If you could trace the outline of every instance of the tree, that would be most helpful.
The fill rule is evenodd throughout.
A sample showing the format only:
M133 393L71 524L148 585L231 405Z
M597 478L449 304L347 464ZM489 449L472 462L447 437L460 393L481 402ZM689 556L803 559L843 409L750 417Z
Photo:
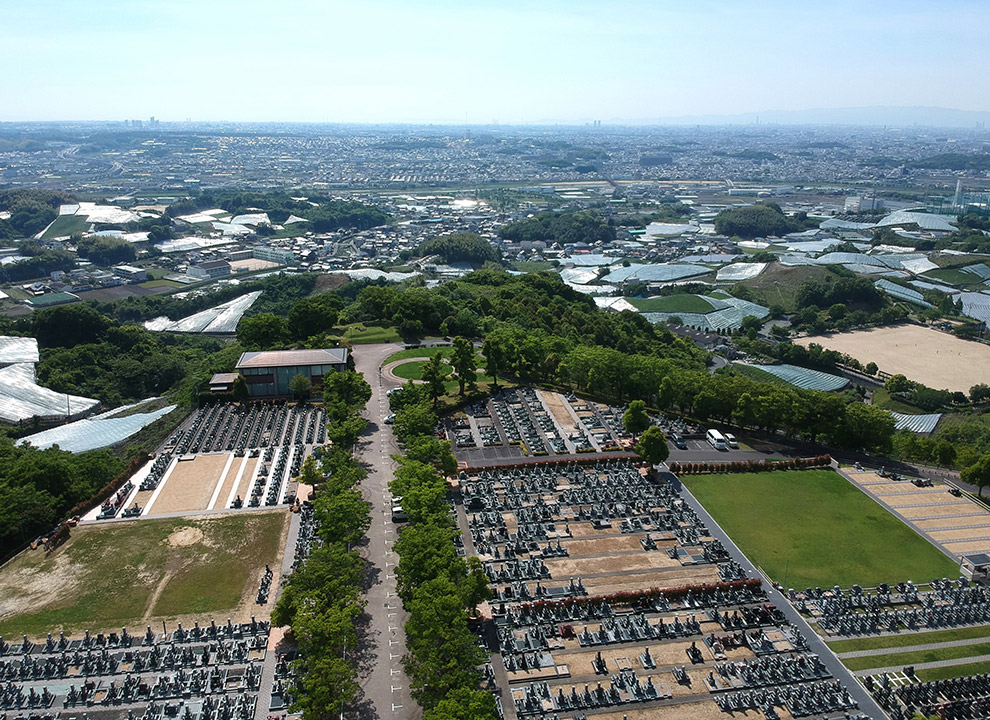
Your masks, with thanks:
M394 431L400 440L405 441L415 436L426 435L432 435L436 426L437 417L428 404L416 404L403 407L395 413Z
M971 387L969 393L969 398L972 403L976 404L984 402L990 399L990 386L984 383L980 383Z
M664 462L669 456L669 449L662 431L658 426L651 426L642 433L636 446L636 452L647 462L651 465L658 465Z
M623 424L627 432L633 435L633 440L651 425L650 419L646 411L646 405L644 401L640 400L632 400L629 405L623 416Z
M445 387L445 376L443 370L444 363L440 353L438 352L422 365L421 376L428 386L433 403L436 404L440 396L444 393Z
M506 370L506 350L501 338L490 335L483 340L482 351L486 361L486 373L492 377L492 385L496 390L498 387L498 374Z
M477 369L476 358L473 345L466 338L458 337L453 340L453 353L449 363L456 374L459 386L459 394L464 395L466 382L474 386L477 375Z
M911 390L911 382L902 374L895 374L888 378L885 383L885 389L892 394L902 392L907 392Z
M304 401L308 399L312 390L312 383L309 378L302 374L297 374L289 381L289 389L292 394L297 400Z
M313 455L309 455L303 463L300 469L299 483L307 485L311 487L315 487L319 485L322 479L322 474Z
M875 376L879 369L876 363L871 361L865 367L865 372L871 376Z
M239 403L245 402L249 396L249 390L245 378L239 374L232 384L232 394L235 401Z
M341 371L323 375L323 398L326 403L342 402L349 408L359 408L364 406L371 397L372 389L362 374L351 370Z
M423 720L495 720L497 716L497 708L494 695L490 691L473 689L469 687L461 687L454 689L450 692L433 707L425 711L423 715Z
M445 476L453 476L457 469L457 461L451 451L451 441L440 439L432 435L419 435L407 440L406 457L412 460L430 465Z
M254 350L262 350L282 345L286 340L288 334L286 320L272 313L264 313L251 317L242 318L237 327L237 340L245 349Z
M978 495L982 496L982 489L990 484L990 453L985 453L973 464L963 469L960 474L962 480L978 487Z

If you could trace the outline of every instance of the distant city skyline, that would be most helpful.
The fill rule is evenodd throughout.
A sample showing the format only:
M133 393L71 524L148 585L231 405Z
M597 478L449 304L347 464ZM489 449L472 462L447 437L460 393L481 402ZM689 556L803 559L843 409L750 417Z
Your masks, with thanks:
M287 0L283 2L162 0L51 2L5 6L0 31L0 121L143 119L258 122L541 124L705 122L731 121L816 122L809 109L952 108L960 126L985 121L990 55L985 36L990 19L990 3L974 0L799 3L772 1L744 3L704 0L691 2L550 0L541 3L368 0L358 3Z

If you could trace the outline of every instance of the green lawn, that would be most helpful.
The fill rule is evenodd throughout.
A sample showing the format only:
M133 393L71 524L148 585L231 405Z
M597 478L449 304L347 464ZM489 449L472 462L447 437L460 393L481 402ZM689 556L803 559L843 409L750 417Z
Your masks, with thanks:
M962 664L938 668L926 669L916 671L916 676L922 681L928 682L956 677L964 677L973 675L990 673L990 662L980 662L978 663Z
M873 399L873 405L880 408L896 412L900 412L906 414L923 414L924 411L917 407L891 397L890 393L884 388L881 387L874 390Z
M762 300L764 305L778 305L788 312L796 311L796 300L797 294L802 284L809 281L819 281L825 278L829 273L824 267L816 266L796 266L792 267L784 266L778 263L772 263L757 277L741 281L740 284L755 291Z
M193 613L214 614L219 620L232 614L243 598L253 596L264 565L277 563L281 551L279 540L289 514L282 512L252 512L208 518L153 519L75 528L66 544L47 558L42 550L24 552L0 571L0 636L43 636L51 630L78 634L87 629L96 632L118 630L126 625L135 634L156 619L171 619ZM156 588L162 591L154 601Z
M338 329L342 331L341 337L352 344L371 344L397 342L401 341L396 328L391 326L387 327L366 326L362 323L349 324Z
M940 268L923 273L923 276L936 279L953 286L963 286L976 285L982 282L980 276L973 273L965 272L955 268Z
M753 562L775 580L789 587L861 585L873 588L881 582L896 582L909 579L919 582L958 574L958 566L928 542L841 476L830 470L806 470L743 474L726 474L684 477L684 483Z
M72 215L60 215L56 219L43 234L41 239L69 236L76 233L81 233L89 230L90 224L86 216Z
M396 376L405 379L422 380L422 368L429 361L423 360L411 360L411 361L403 363L395 367L392 371ZM444 375L448 375L453 371L449 365L445 364L441 366L441 370Z
M760 382L781 386L792 387L790 383L757 367L736 363L732 363L732 369L739 373Z
M642 312L707 313L713 310L711 303L700 296L691 294L681 294L677 295L644 298L625 298L638 310Z
M431 358L438 353L444 358L448 358L452 355L453 347L438 347L428 348L424 347L422 348L415 348L399 351L386 358L382 365L387 364L395 361L416 358Z
M161 279L157 279L155 280L151 280L140 284L141 287L152 288L164 287L175 288L183 287L183 284L172 281Z
M850 652L884 648L904 647L918 645L990 637L990 626L975 627L916 633L912 632L889 636L860 638L847 640L841 640L827 643L831 650L837 654Z
M981 656L990 654L990 642L970 645L940 648L928 650L882 655L875 655L845 659L843 663L852 671L883 667L895 667L947 660Z
M512 264L518 272L528 273L532 273L547 270L552 270L553 264L548 261L519 261Z

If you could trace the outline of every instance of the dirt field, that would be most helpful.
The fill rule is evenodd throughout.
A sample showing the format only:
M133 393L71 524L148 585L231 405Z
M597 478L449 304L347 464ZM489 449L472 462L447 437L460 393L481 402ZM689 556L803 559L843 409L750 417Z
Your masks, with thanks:
M883 372L904 374L907 378L933 388L967 392L975 384L990 383L990 346L960 339L948 333L915 325L901 325L832 335L800 338L795 341L806 347L812 343L850 355L864 364L874 361Z
M146 625L179 622L191 627L193 620L248 621L252 615L266 620L272 607L255 605L255 594L266 563L276 570L273 586L279 582L278 570L288 528L289 513L284 510L240 513L192 519L152 519L73 528L70 540L47 558L42 550L24 552L0 571L0 635L44 637L47 632L118 631L125 625L131 633L142 633Z
M230 261L233 274L239 271L246 271L246 272L262 270L270 268L280 267L279 263L258 259L251 258L243 260Z
M577 425L573 417L566 407L564 398L558 393L544 390L540 392L546 405L563 432L568 435L577 432Z
M207 509L218 482L222 481L221 475L231 456L230 452L219 454L197 456L192 460L178 462L155 501L147 512L148 515L160 515L168 513L193 511ZM236 475L240 462L240 458L234 458L227 473Z

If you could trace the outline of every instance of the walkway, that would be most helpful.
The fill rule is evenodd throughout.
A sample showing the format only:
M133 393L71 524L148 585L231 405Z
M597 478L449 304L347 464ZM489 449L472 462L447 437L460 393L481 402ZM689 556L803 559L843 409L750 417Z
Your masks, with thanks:
M886 648L876 648L858 651L853 651L836 654L842 660L862 657L877 656L942 649L942 648L961 647L973 645L990 643L990 637L981 637L941 642Z
M362 553L370 564L370 586L366 592L366 612L370 619L359 670L360 682L366 704L370 703L367 714L361 713L362 720L372 717L384 720L400 720L420 718L420 709L410 695L408 681L401 664L405 649L404 625L407 616L396 593L395 569L398 559L392 548L397 528L391 521L391 498L388 487L396 463L390 457L398 451L392 431L383 421L389 412L386 391L397 384L385 379L380 372L382 361L402 347L394 344L357 345L353 351L357 371L362 373L373 390L365 414L370 424L359 443L356 455L369 472L362 485L362 494L371 504L372 523L367 533L368 542Z

